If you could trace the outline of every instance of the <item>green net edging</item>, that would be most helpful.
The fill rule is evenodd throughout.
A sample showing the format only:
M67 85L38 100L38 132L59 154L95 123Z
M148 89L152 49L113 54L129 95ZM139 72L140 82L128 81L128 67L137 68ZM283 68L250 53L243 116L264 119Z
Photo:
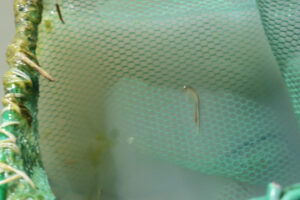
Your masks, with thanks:
M4 75L3 80L5 95L2 101L4 106L2 113L2 121L0 139L0 166L1 170L0 178L1 182L0 191L0 199L55 199L49 186L46 174L43 169L38 142L37 121L36 117L37 113L37 106L39 90L38 73L34 67L38 65L35 55L38 25L41 21L42 3L40 0L15 0L14 5L16 32L13 43L7 48L7 61L10 67L9 71Z

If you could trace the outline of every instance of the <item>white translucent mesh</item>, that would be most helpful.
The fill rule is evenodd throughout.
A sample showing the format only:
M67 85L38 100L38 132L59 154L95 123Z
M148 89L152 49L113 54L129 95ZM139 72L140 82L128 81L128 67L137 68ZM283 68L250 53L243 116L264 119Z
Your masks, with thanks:
M49 0L44 0L43 20L39 28L38 56L40 64L55 77L56 82L50 83L41 79L39 107L39 122L40 138L43 160L52 187L57 196L63 199L97 199L100 195L108 199L180 199L206 199L244 199L262 194L268 182L276 181L284 185L300 181L299 136L298 127L291 102L286 87L262 24L260 13L254 0L207 1L158 1L122 0L92 1L67 0L59 2L64 20L67 24L62 24L57 15L54 2ZM199 128L195 122L195 100L192 93L183 89L184 85L194 89L199 97Z

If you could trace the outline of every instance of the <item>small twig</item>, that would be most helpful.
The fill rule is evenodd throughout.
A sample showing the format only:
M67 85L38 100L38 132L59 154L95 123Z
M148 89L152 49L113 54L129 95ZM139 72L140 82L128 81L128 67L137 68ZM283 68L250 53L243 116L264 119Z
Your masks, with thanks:
M16 144L14 143L10 140L3 140L1 141L0 142L0 148L8 148L12 150L17 154L20 155L20 151Z
M5 180L0 181L0 185L8 183L17 179L21 178L21 176L17 174L15 175L14 175L5 179Z
M18 154L20 154L20 150L16 144L16 137L10 132L4 129L5 127L15 125L20 125L20 122L14 121L10 121L12 122L4 122L0 127L0 133L1 133L7 136L9 138L0 141L0 148L8 148L12 150ZM35 186L31 179L23 172L8 165L2 162L0 162L0 169L2 169L2 171L8 171L16 173L16 174L5 179L0 181L0 185L5 184L9 182L13 181L17 179L22 178L28 182L34 189L35 187Z
M0 126L0 133L1 133L7 136L9 138L2 140L0 140L0 148L7 148L12 149L15 153L20 154L20 150L16 144L16 138L13 134L3 128L5 127L13 125L18 125L21 123L14 121L10 122L6 122L4 123Z
M0 162L0 168L2 168L4 170L14 172L17 174L13 176L6 179L2 181L0 181L0 185L16 179L21 177L25 180L34 188L35 188L35 185L29 177L23 172L8 165L4 163Z
M0 129L0 133L2 133L8 137L9 138L4 140L10 140L12 142L16 142L16 138L13 134L8 131L7 131L2 128ZM2 141L4 141L3 139Z
M56 9L60 20L64 25L65 23L62 16L59 4L56 3Z
M37 71L43 76L50 81L55 81L55 79L47 72L43 69L30 59L24 54L20 52L16 54L18 55L16 56L19 56L23 62L24 62Z

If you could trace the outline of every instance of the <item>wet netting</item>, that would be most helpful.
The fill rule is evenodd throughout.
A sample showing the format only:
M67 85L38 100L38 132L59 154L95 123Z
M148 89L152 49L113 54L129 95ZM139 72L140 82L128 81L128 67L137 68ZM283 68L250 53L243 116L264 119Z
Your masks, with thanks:
M299 132L300 108L300 7L299 0L153 0L15 0L15 10L17 31L14 42L8 47L7 60L11 67L4 78L5 93L0 140L0 199L121 200L235 200L248 199L264 195L268 183L276 182L284 187L300 182L300 136Z

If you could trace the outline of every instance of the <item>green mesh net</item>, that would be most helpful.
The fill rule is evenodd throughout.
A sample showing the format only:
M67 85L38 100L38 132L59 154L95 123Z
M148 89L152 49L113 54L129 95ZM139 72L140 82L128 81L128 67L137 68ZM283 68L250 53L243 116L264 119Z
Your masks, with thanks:
M43 185L49 193L43 167L47 173L50 185L57 199L152 200L199 200L241 200L263 195L268 182L276 181L285 187L300 181L300 137L299 133L300 93L299 75L300 59L300 0L283 1L279 0L216 0L212 1L184 0L150 1L136 0L127 1L117 0L63 0L59 1L43 0L42 20L38 28L37 57L40 65L56 79L54 83L40 77L38 112L37 116L42 165L39 171L32 174L42 178L33 179L36 185Z

